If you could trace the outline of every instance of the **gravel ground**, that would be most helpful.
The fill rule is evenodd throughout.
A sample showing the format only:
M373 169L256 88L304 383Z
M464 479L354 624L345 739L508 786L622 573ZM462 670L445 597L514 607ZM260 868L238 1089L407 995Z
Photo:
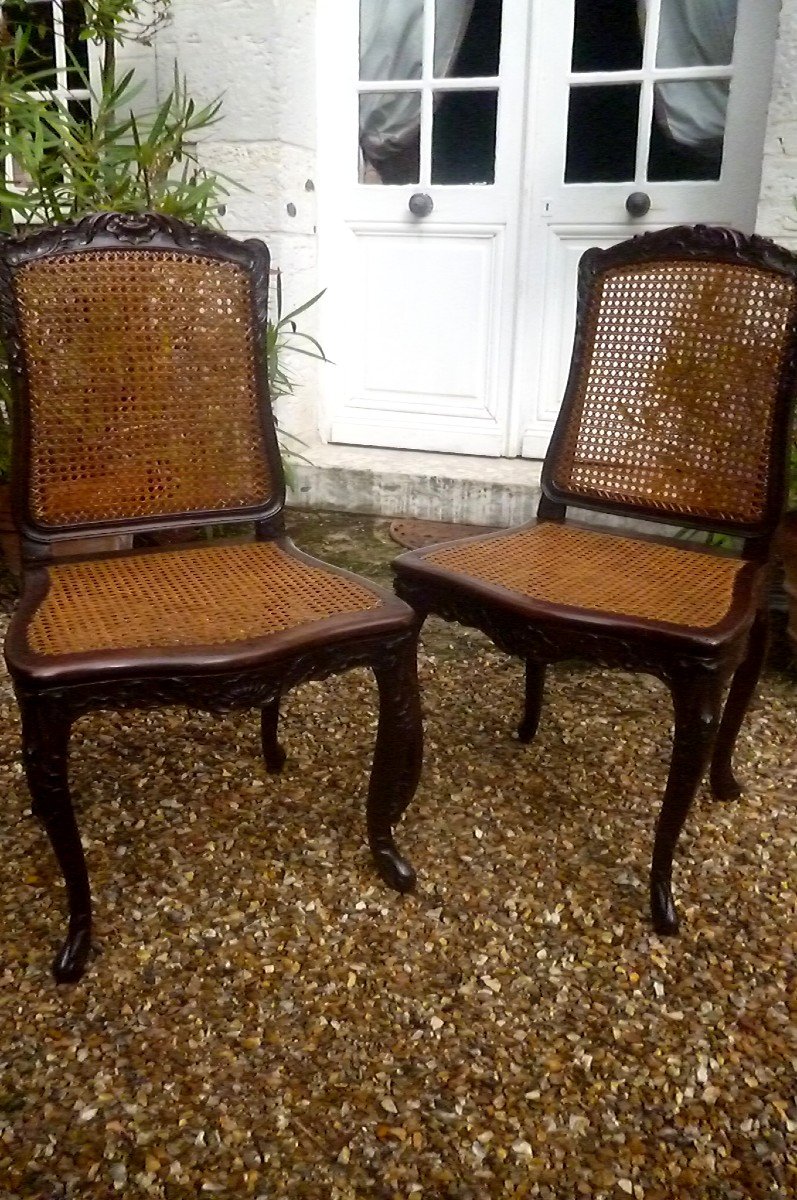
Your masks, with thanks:
M282 778L268 777L259 758L255 714L222 719L182 712L86 716L75 729L71 774L96 897L98 953L80 985L56 989L48 969L62 926L63 895L56 867L28 808L17 750L18 722L7 679L1 681L4 885L0 913L0 1197L228 1197L427 1200L515 1196L725 1200L797 1196L796 1022L797 690L792 676L771 666L740 741L738 763L749 789L741 803L721 806L702 793L680 842L675 881L683 922L678 939L658 939L647 924L647 866L669 749L670 715L666 690L654 680L575 668L553 670L539 739L527 749L512 739L522 691L521 669L477 635L429 622L421 660L427 735L425 773L397 840L419 869L418 891L400 898L375 878L364 842L363 804L376 715L376 689L365 672L295 689L285 704L282 737L290 755ZM312 521L296 518L300 544L381 576L393 548L384 522Z

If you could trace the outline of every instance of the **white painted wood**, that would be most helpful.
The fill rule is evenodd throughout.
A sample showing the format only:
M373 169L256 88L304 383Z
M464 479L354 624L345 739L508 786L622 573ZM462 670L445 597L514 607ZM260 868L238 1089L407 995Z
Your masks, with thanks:
M452 438L461 452L501 454L502 450L499 398L492 384L495 375L494 348L502 346L498 312L491 307L491 297L501 291L502 227L451 225L423 226L409 233L403 226L372 225L351 228L350 281L352 288L370 298L357 333L361 351L350 364L351 396L344 409L332 419L331 440L365 444L384 444L399 419L402 440L416 448L450 450Z
M424 90L419 185L358 184L358 2L326 3L319 6L320 86L320 270L328 289L321 340L336 366L326 371L322 436L333 441L489 455L506 453L511 380L514 270L517 237L525 86L527 5L524 0L504 0L500 76L438 80L434 90L499 90L494 184L439 185L431 184L431 2L427 10L424 78L390 85L377 81L360 84L360 91ZM434 212L419 221L408 210L409 198L419 190L433 198Z

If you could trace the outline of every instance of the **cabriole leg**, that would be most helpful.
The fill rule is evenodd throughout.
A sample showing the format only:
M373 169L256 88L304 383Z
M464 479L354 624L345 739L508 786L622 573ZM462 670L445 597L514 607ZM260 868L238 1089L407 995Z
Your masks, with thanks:
M524 743L530 743L536 734L538 728L543 699L544 688L546 673L546 664L530 658L526 660L525 675L525 700L523 717L518 727L517 734L519 740Z
M25 697L20 699L23 759L32 801L32 812L43 824L65 880L69 907L69 921L67 937L53 962L53 974L58 983L75 982L84 972L91 941L91 902L89 881L81 842L74 816L68 783L68 746L72 719L65 704L49 697Z
M273 700L262 706L261 711L261 740L263 756L268 772L274 774L280 773L286 760L286 754L277 737L279 717L280 699L279 693Z
M672 757L666 790L656 830L650 881L651 911L654 927L660 934L675 934L679 923L672 896L671 879L673 852L690 807L710 761L720 717L723 679L709 669L695 668L672 680L671 685L675 714Z
M417 675L417 636L412 636L402 647L373 667L379 689L379 721L367 805L367 819L369 842L378 873L390 886L401 892L408 892L414 885L416 876L412 865L401 856L394 843L392 831L415 793L422 765L423 741L422 720Z
M733 800L741 796L742 790L733 772L732 761L735 744L746 712L753 697L765 656L768 631L768 617L766 611L759 611L751 628L745 657L734 674L722 717L711 763L710 784L713 795L720 800Z

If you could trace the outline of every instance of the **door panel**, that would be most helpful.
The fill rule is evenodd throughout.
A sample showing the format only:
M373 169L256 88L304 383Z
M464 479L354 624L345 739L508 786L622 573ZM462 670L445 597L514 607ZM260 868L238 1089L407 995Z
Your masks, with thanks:
M502 229L429 226L412 235L401 226L376 228L353 229L350 260L352 287L371 298L359 331L362 350L349 373L353 395L344 412L334 418L331 431L333 441L349 441L358 436L367 437L370 444L383 444L399 415L404 444L423 449L429 433L444 442L453 435L468 452L500 454L503 447L496 433L494 350L501 340L491 299L501 287L496 275L502 255Z
M330 72L321 111L321 149L325 155L322 218L326 231L336 225L337 236L321 238L322 273L329 282L323 338L338 367L326 373L326 434L333 441L493 455L505 454L508 446L515 272L518 221L526 57L527 0L365 0L321 7L321 45L327 37L336 48L335 85Z

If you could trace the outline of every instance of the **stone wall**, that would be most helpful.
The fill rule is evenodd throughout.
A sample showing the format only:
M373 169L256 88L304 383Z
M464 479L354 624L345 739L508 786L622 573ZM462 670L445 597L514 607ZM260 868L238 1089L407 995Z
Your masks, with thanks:
M212 4L199 0L173 0L170 23L158 34L154 50L158 93L165 96L171 84L174 60L186 76L191 94L201 106L222 95L221 120L203 134L200 153L207 167L231 179L222 223L229 232L240 237L265 236L271 250L273 263L281 269L287 309L302 303L319 290L317 274L315 171L316 115L315 80L315 0L217 0ZM316 365L294 355L291 371L301 382L296 400L283 400L278 411L282 426L306 439L317 440ZM314 333L315 314L302 314L301 327Z
M757 224L757 231L792 247L797 248L797 138L797 0L782 0L780 32L776 54L772 94L768 116Z

